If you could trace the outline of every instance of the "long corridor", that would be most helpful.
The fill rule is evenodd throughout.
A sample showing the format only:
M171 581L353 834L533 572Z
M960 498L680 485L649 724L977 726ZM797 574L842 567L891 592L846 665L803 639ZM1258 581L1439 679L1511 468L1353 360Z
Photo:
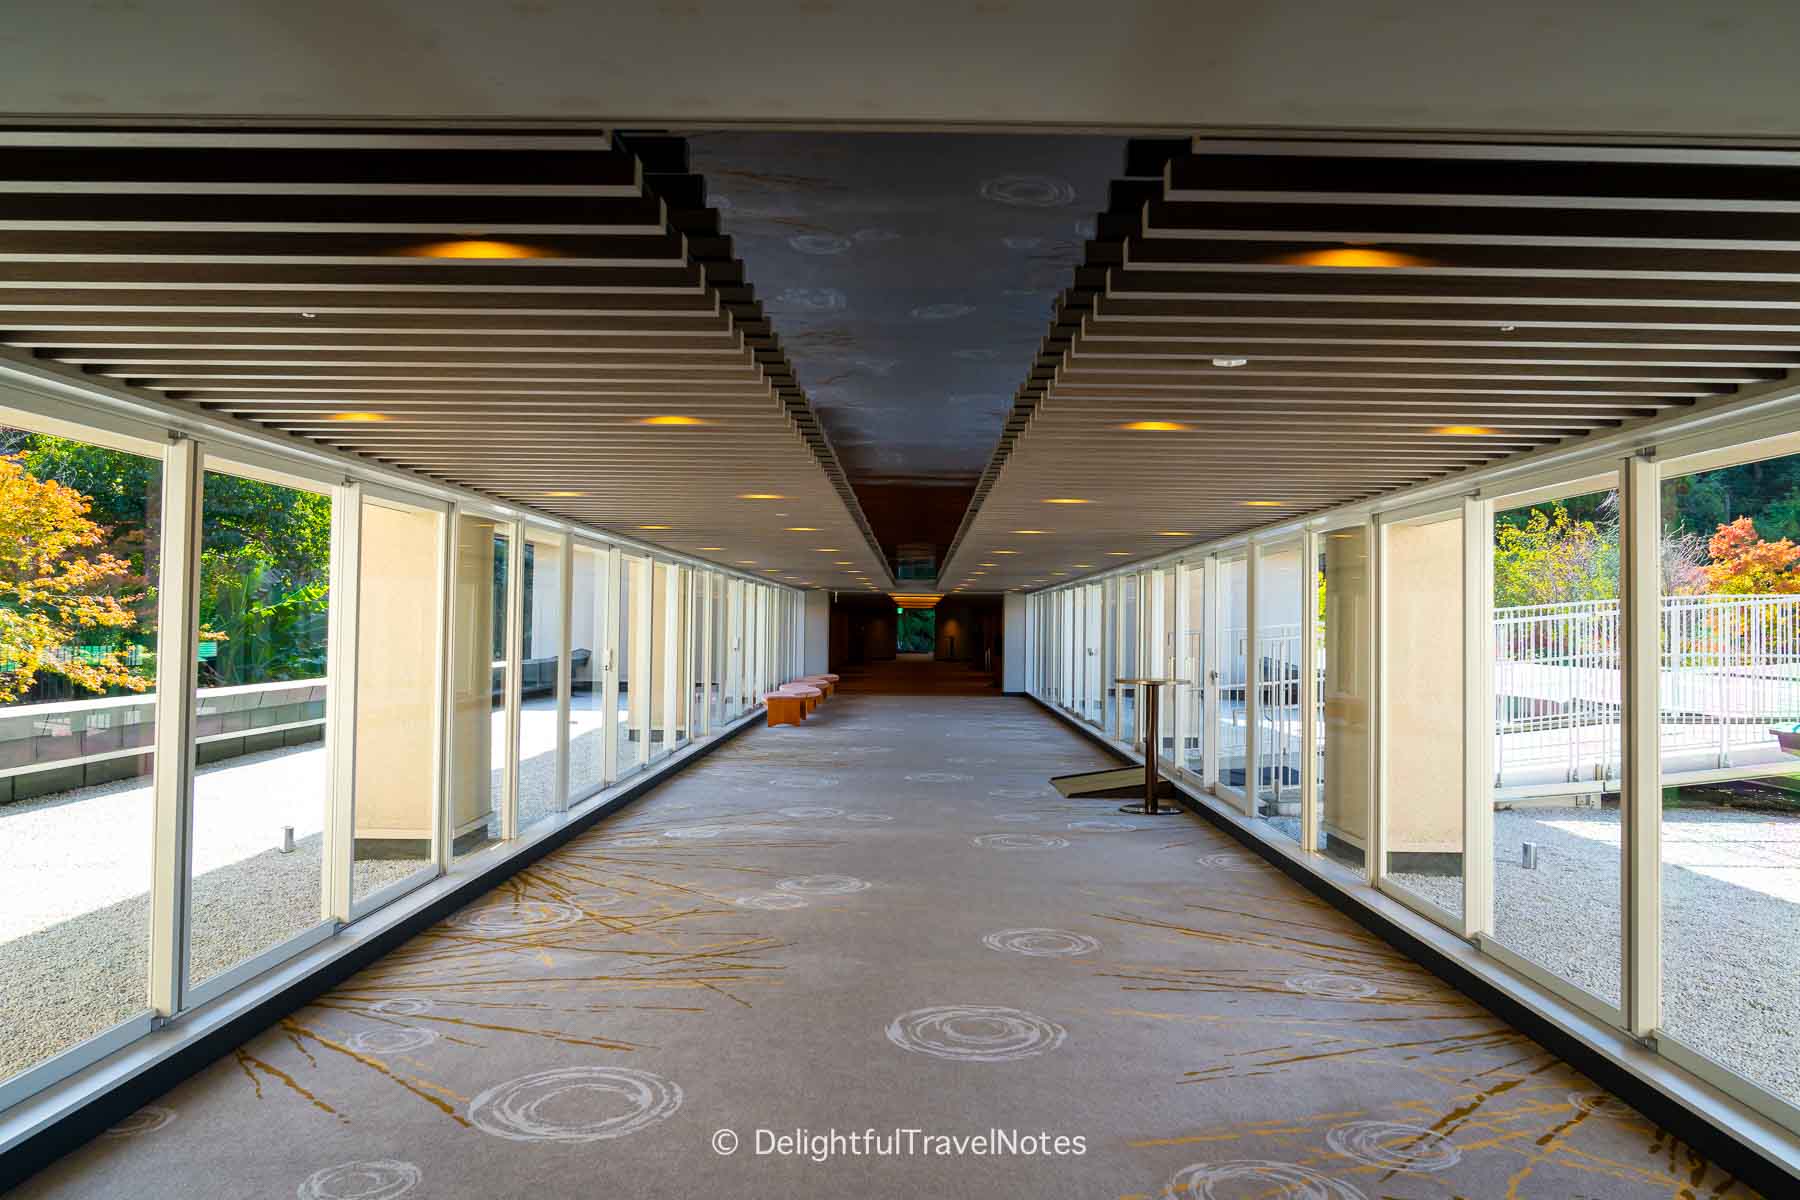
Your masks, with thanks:
M835 1196L1420 1198L1749 1196L1754 1194L1516 1031L1381 943L1198 817L1127 818L1113 801L1060 799L1048 776L1110 764L1090 743L1023 698L858 693L852 686L801 726L752 730L34 1178L20 1197L271 1197L451 1200L520 1196L743 1197ZM807 1140L875 1131L875 1146ZM997 1136L1000 1144L959 1146L927 1139Z

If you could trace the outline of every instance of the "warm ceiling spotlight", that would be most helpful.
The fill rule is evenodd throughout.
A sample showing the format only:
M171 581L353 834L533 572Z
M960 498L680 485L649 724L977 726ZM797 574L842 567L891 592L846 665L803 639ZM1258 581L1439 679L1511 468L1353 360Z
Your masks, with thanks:
M667 530L673 527L665 524L642 524L636 527L640 530Z
M639 423L648 426L699 426L709 424L706 420L690 416L678 415L660 415L643 418Z
M1498 431L1489 427L1474 425L1447 425L1434 428L1431 432L1439 436L1465 437L1488 436L1495 435Z
M833 553L842 552L839 548L816 548L816 552Z
M785 527L784 531L791 532L814 532L819 531L817 527Z
M1253 507L1266 507L1270 508L1283 506L1284 502L1277 500L1257 499L1259 500L1246 500L1242 502L1244 506Z
M1211 362L1214 367L1223 368L1235 368L1244 366L1248 363L1248 359L1243 357L1234 357L1223 356L1211 358Z
M1341 247L1304 251L1278 257L1274 261L1290 265L1338 268L1389 268L1422 267L1434 265L1430 260L1407 254L1364 247Z
M371 412L353 411L351 412L340 412L329 414L329 419L333 421L357 423L376 422L382 422L390 419L387 414Z
M1071 565L1077 569L1090 569L1093 564L1080 563Z
M713 552L722 551L724 547L718 546L701 546L696 548L701 551L706 551Z
M970 572L970 577L977 577L987 575L986 571L977 570Z
M1040 535L1047 534L1049 531L1038 529L1017 529L1010 532L1017 535Z
M1051 572L1051 576L1057 577L1066 576L1067 572L1061 571L1055 571Z
M560 491L549 491L543 494L547 498L575 498L585 496L587 493L579 491L558 490Z
M1045 503L1063 505L1080 505L1093 503L1092 500L1080 498L1068 498L1047 498L1042 501Z
M1157 536L1166 537L1190 537L1195 535L1191 532L1187 531L1159 531Z
M498 240L473 238L422 244L402 249L398 253L408 256L451 259L518 259L559 257L554 251L541 247Z
M853 565L853 560L835 560L833 565Z
M1186 431L1188 426L1179 422L1155 420L1142 420L1124 424L1120 428L1126 431L1145 432L1173 432Z
M744 500L778 500L786 498L783 494L767 493L746 493L739 494L737 498Z
M737 565L755 565L756 560L737 560Z
M978 564L980 566L985 568L989 567L993 567L997 564L990 562L983 562Z
M1015 555L1019 552L1015 550L1009 549L998 549L990 552L997 555Z

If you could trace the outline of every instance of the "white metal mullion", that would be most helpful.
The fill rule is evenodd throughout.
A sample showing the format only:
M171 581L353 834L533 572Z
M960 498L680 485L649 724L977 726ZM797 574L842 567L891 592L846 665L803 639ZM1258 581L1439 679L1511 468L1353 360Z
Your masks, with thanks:
M1370 886L1378 886L1382 875L1387 837L1385 823L1388 804L1387 735L1386 704L1388 684L1387 656L1388 584L1386 573L1386 529L1378 520L1371 529L1370 572L1374 602L1372 606L1374 678L1372 682L1371 708L1373 751L1368 757L1371 778L1367 789L1368 805L1365 822L1365 877Z
M663 611L663 643L660 649L662 669L659 673L661 685L665 752L672 751L676 743L679 723L678 697L681 685L680 654L681 647L680 586L679 569L671 563L655 563L652 570L665 572Z
M1493 930L1493 823L1491 745L1494 711L1491 676L1492 659L1491 576L1491 501L1467 496L1462 505L1463 776L1462 782L1464 806L1462 935L1466 937Z
M164 454L158 602L157 663L153 765L153 836L151 928L148 991L149 1008L161 1019L181 1011L187 983L188 933L191 906L192 792L195 764L195 694L197 682L199 573L203 486L203 447L191 439L177 437Z
M347 924L352 916L357 740L357 677L360 631L362 512L362 484L348 480L332 490L331 554L327 614L327 719L325 728L327 788L321 871L321 919Z
M519 827L519 774L524 614L523 610L525 530L523 524L515 523L509 527L507 583L505 591L505 618L507 626L504 642L505 668L503 673L504 737L501 837L505 841L516 837Z
M700 624L697 641L701 684L700 691L699 711L696 718L697 736L710 736L712 729L712 681L715 646L713 599L715 576L709 569L697 572L701 588L699 596Z
M1209 555L1202 561L1201 634L1202 653L1200 691L1202 731L1202 785L1208 790L1216 792L1219 782L1219 753L1222 740L1220 728L1219 667L1222 662L1219 612L1218 561L1217 556Z
M554 811L566 811L569 806L571 769L569 728L572 699L573 649L573 608L576 547L573 537L564 535L560 549L559 586L559 619L560 625L557 661L555 766L552 802Z
M599 682L603 689L602 712L602 785L611 785L619 776L618 744L619 738L618 706L619 686L619 607L622 555L618 546L610 546L599 554L602 577L598 585L602 598L597 604L603 608L600 645L596 649L600 657Z
M628 712L632 717L632 732L636 734L640 752L636 764L641 767L648 764L651 755L650 732L653 725L654 669L654 559L639 559L640 569L636 571L629 616L632 626L631 693L641 698L641 702L628 705Z
M445 873L452 864L455 834L452 812L452 772L456 749L453 745L456 669L451 660L455 652L456 565L462 515L460 503L453 502L448 506L440 536L438 575L439 586L438 673L435 749L438 761L435 774L437 782L432 855L439 873Z
M1624 460L1621 478L1621 654L1622 818L1623 1005L1627 1030L1637 1037L1649 1037L1661 1022L1661 827L1660 686L1661 670L1660 467L1651 457L1639 456Z
M1301 842L1307 852L1319 849L1318 776L1318 755L1317 751L1319 682L1317 676L1317 579L1320 540L1317 532L1309 530L1302 534L1300 548L1302 567L1298 573L1300 590L1299 703Z
M1261 662L1258 653L1260 622L1258 618L1262 547L1253 541L1245 550L1245 607L1246 675L1244 709L1244 783L1242 805L1247 815L1255 816L1260 785L1257 746L1257 723L1260 717Z

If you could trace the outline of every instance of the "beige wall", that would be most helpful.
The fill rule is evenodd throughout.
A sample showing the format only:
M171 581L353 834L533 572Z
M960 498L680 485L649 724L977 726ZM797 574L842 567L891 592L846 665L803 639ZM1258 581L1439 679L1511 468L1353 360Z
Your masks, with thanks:
M1463 650L1462 523L1459 518L1420 525L1395 525L1385 532L1384 571L1387 582L1387 624L1382 633L1386 671L1385 708L1388 853L1461 853L1463 841Z
M438 514L393 508L365 501L362 516L356 729L355 837L364 838L431 839L435 789L434 719L437 683Z

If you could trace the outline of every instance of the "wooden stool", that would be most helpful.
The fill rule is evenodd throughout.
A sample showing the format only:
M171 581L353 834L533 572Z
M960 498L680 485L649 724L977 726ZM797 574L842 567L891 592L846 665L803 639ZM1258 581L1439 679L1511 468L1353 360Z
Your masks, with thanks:
M821 675L803 677L795 682L807 684L817 687L822 691L825 697L833 696L835 690L834 683L830 678Z
M767 712L767 725L771 727L786 724L799 725L803 722L806 711L805 697L780 691L765 694L763 699Z
M822 698L823 694L819 688L807 684L791 683L778 688L777 692L802 699L805 707L805 712L808 716L814 711Z

